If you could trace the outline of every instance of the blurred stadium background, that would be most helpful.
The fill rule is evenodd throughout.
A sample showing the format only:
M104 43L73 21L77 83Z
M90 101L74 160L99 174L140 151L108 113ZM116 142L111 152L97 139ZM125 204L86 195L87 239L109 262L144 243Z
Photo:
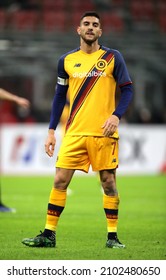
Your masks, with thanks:
M23 0L0 0L0 87L29 99L32 105L30 111L21 110L15 104L0 100L1 144L1 174L29 173L52 174L53 164L52 160L46 158L43 147L47 131L56 80L56 67L59 56L68 51L79 46L79 39L75 31L81 14L87 10L95 10L100 13L104 32L101 40L102 44L121 51L126 61L134 86L134 98L127 113L122 119L120 128L122 145L120 153L121 171L125 173L154 173L166 171L166 132L165 128L166 118L166 96L165 92L166 82L166 0L86 0L82 1L72 0ZM61 139L61 134L58 130L58 144ZM117 91L117 101L119 96Z

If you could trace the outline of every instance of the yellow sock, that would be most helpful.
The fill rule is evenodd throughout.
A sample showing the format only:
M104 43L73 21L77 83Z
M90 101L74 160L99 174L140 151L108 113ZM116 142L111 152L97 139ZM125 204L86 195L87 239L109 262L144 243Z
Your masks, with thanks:
M49 200L48 207L47 215L45 229L48 229L52 231L56 231L56 229L58 222L59 218L61 214L64 209L66 203L67 191L65 190L59 190L53 187L51 191Z
M103 202L104 210L106 215L107 223L107 231L110 232L117 232L118 216L119 196L108 196L104 194L103 195Z

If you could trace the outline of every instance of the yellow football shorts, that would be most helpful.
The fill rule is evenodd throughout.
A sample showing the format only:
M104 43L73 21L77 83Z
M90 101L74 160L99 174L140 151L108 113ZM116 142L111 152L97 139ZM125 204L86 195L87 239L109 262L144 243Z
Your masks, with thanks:
M64 136L59 152L56 163L56 167L68 169L81 170L88 173L90 165L91 165L93 171L97 171L117 168L118 164L118 139L111 138L107 137L85 136Z

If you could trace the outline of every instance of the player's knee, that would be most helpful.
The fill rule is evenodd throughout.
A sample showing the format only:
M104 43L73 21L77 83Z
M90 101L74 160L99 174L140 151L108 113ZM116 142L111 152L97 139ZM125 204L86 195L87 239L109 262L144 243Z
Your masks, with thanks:
M109 186L109 187L113 187L115 184L115 177L113 176L103 176L101 179L101 181L102 185Z
M68 178L66 178L62 175L59 174L55 176L54 182L54 186L56 189L60 189L63 190L67 189L69 183L67 179Z
M117 193L116 183L114 177L111 176L110 178L110 176L104 179L106 180L102 181L101 181L103 189L105 194L108 195L115 196Z

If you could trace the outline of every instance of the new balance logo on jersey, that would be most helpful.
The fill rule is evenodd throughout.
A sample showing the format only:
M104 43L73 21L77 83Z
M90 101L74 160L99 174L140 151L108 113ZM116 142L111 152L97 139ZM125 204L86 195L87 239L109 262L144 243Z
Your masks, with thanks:
M76 67L80 67L81 65L81 63L77 63L73 66Z

